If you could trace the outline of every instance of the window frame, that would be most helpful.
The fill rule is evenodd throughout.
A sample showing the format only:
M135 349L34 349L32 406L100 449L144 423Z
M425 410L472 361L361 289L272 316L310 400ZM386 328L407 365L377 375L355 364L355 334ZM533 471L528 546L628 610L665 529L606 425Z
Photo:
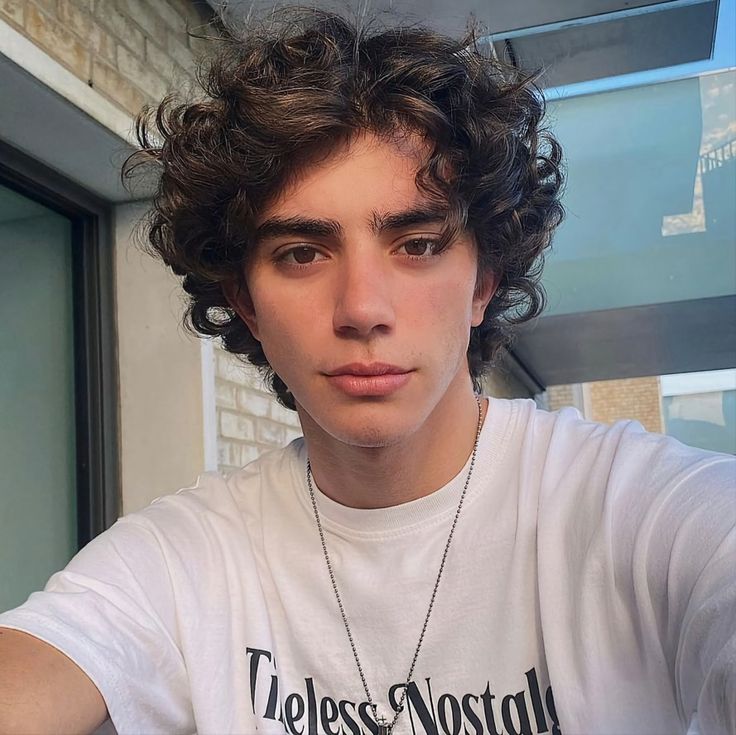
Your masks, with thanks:
M120 512L121 502L118 440L118 382L117 349L115 333L112 211L110 205L41 163L0 141L0 184L70 219L72 238L72 264L76 453L77 544L79 549L115 522Z
M656 69L641 71L543 89L543 95L547 101L565 100L574 97L594 95L621 89L650 86L666 82L700 77L709 74L733 70L736 66L736 40L732 30L736 25L736 0L718 0L717 5L715 34L712 51L710 58ZM683 5L700 0L670 0L666 5L678 2ZM668 8L656 8L664 10Z

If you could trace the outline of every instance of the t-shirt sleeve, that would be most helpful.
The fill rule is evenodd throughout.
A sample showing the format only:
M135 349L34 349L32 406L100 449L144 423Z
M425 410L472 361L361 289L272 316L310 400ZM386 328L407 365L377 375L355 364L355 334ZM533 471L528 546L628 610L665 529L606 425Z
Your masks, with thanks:
M633 594L637 616L644 626L649 618L655 623L661 648L672 676L675 696L683 721L688 722L695 714L701 735L733 735L736 731L736 462L733 457L706 452L681 445L673 440L648 436L642 440L659 448L648 455L645 484L628 483L628 512L619 514L614 525L614 536L623 541L616 546L621 578L625 577L624 569L630 569L633 576Z
M564 732L588 734L593 719L605 733L630 732L637 716L642 718L641 732L684 733L696 717L700 735L734 735L736 728L736 467L735 458L685 446L671 438L648 433L632 421L608 427L561 416L566 421L547 458L539 523L540 613L545 627L545 650Z
M688 474L672 492L678 503L665 503L652 527L652 539L660 538L669 553L667 568L663 568L662 557L655 553L650 557L649 574L651 587L659 587L658 598L668 601L659 622L665 646L673 657L676 689L685 715L696 711L700 735L733 735L736 731L736 463L726 457L705 462Z
M111 528L96 538L74 557L65 569L51 577L43 592L33 593L25 604L0 616L0 625L26 632L50 644L68 656L89 676L103 696L111 719L119 735L191 733L194 727L187 673L178 641L177 616L173 589L165 556L154 529L144 516L130 516L120 520Z

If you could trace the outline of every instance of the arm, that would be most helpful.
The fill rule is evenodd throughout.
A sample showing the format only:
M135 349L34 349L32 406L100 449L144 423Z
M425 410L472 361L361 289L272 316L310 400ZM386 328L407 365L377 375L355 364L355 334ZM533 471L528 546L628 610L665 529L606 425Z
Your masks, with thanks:
M62 571L52 576L43 592L33 593L23 605L0 616L0 733L68 733L92 732L105 718L105 707L118 733L192 732L194 728L185 663L176 639L176 609L171 581L157 529L141 515L122 519L83 548ZM31 634L22 638L3 627ZM25 717L33 717L36 728L24 722Z
M108 717L104 700L91 680L73 661L50 645L30 635L12 629L0 627L0 735L13 735L30 732L40 735L64 733L91 733Z

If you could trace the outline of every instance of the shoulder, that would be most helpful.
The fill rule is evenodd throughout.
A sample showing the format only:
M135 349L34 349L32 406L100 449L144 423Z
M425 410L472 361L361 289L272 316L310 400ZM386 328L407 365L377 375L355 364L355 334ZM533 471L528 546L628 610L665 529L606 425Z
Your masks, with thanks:
M290 495L298 478L300 464L303 460L303 439L299 438L284 448L268 452L239 470L228 475L217 472L208 472L201 474L193 485L156 498L146 507L121 518L119 523L147 528L156 535L162 531L170 536L179 532L183 538L194 532L210 532L234 526L242 526L243 522L262 513L264 497L271 503L280 495Z
M699 518L704 532L715 527L723 530L736 524L736 457L686 446L673 438L646 431L637 421L621 421L608 425L585 420L576 409L569 408L556 412L541 411L532 401L495 401L506 419L507 463L517 477L521 493L533 488L538 501L539 524L542 529L575 527L580 530L581 540L604 527L631 540L634 531L665 523L674 528Z
M644 481L653 486L667 486L686 481L692 476L707 476L719 486L733 484L736 460L733 456L704 450L685 445L671 437L646 431L636 420L623 420L608 425L584 419L576 408L566 408L553 412L539 409L532 400L506 401L513 406L520 419L516 423L514 442L517 452L522 448L533 460L544 462L546 486L559 481L569 482L577 478L587 477L589 486L596 480L604 480L609 488L621 485L634 484L638 486Z
M524 404L525 420L517 434L519 473L522 479L533 477L539 493L538 524L541 543L549 551L552 547L567 549L567 559L591 560L596 549L607 559L616 560L628 569L636 555L661 563L681 547L683 559L707 558L734 532L736 522L736 457L684 445L673 438L646 431L637 421L622 421L607 425L585 420L575 409L547 412Z

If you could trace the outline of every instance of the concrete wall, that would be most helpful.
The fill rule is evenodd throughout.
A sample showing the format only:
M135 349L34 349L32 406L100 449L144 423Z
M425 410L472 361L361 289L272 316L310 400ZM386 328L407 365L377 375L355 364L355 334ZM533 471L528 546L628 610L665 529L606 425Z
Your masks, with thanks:
M123 512L127 513L145 506L154 498L190 485L205 468L203 432L203 390L201 368L201 346L199 340L185 332L181 326L182 296L177 279L165 268L139 250L131 233L145 210L144 204L117 206L115 216L115 277L120 397L119 410L121 471Z

